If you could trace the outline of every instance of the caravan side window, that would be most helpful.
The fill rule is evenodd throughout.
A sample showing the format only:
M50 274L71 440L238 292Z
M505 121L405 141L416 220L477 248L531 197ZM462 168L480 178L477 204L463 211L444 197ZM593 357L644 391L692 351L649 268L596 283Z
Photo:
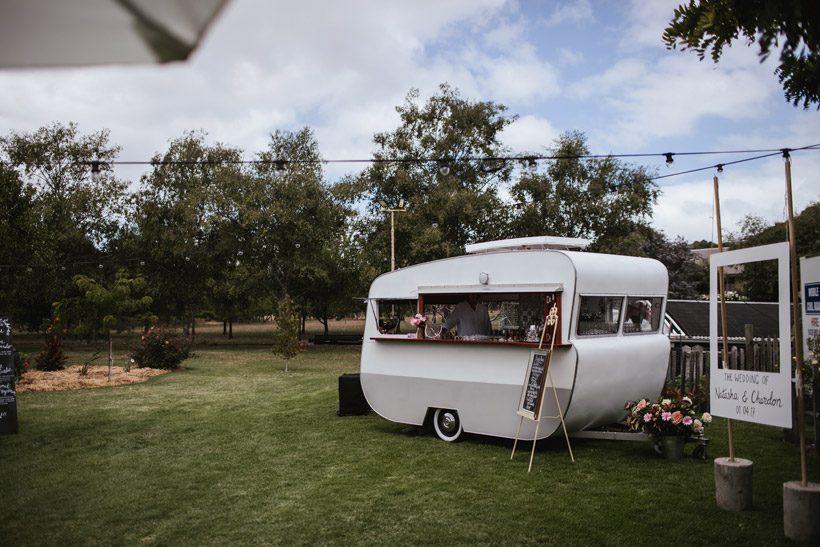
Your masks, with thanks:
M624 321L623 332L626 334L646 332L657 332L660 326L661 316L660 312L663 300L661 297L652 297L630 296L627 300L627 306Z
M580 296L580 310L577 331L578 336L591 335L601 335L616 334L618 330L623 300L622 296Z
M390 300L386 300L371 301L372 305L377 306L376 314L378 318L378 329L381 334L404 334L416 332L416 327L409 322L417 312L418 303L416 299Z

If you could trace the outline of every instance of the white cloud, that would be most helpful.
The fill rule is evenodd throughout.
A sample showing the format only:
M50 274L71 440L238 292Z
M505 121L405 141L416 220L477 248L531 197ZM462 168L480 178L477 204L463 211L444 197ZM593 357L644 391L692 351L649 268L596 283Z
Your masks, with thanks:
M582 51L577 51L566 48L559 48L559 61L561 65L566 66L573 66L581 64L585 60L585 56Z
M779 156L753 162L726 167L723 173L718 175L723 233L737 232L741 221L747 214L761 217L770 224L786 220L785 183L785 171L783 161ZM713 178L714 172L706 171L701 174L688 178L686 182L671 184L660 180L663 193L654 211L653 224L671 236L682 235L688 240L709 239L715 234L713 207L714 199ZM820 178L816 174L820 168L820 154L813 152L795 152L792 161L792 179L795 214L799 213L813 202L820 200Z
M733 120L768 118L767 105L776 90L776 82L754 62L731 69L716 69L693 58L672 56L652 64L636 59L621 60L603 73L578 82L573 88L579 97L595 101L602 101L610 110L615 120L601 137L605 141L622 145L641 146L660 138L691 135L697 124L709 118Z
M571 23L581 23L593 19L593 12L589 0L576 0L571 2L567 1L559 3L547 21L548 26L556 26Z
M548 120L527 114L505 128L501 136L501 141L516 153L530 152L535 153L543 153L545 147L551 146L555 138L559 137L559 133Z
M644 48L662 49L666 47L662 39L663 31L674 16L674 9L683 2L679 0L656 0L649 2L642 0L631 0L626 14L628 23L621 37L620 45L623 51L631 51Z

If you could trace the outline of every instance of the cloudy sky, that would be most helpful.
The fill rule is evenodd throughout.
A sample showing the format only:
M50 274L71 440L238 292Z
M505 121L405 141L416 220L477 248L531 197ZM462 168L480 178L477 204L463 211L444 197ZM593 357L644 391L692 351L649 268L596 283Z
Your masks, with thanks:
M564 131L579 130L587 135L592 153L625 154L796 148L820 143L820 112L796 108L786 103L770 62L760 64L756 50L739 44L726 51L719 65L700 60L691 52L667 51L660 37L678 1L559 0L416 0L412 2L378 0L302 1L232 0L188 62L157 66L0 70L0 133L31 131L52 122L78 122L82 133L109 128L112 142L123 146L121 161L145 161L187 130L204 129L211 140L244 149L248 160L265 147L271 131L313 127L325 159L360 159L372 156L372 134L397 127L396 109L411 88L419 88L423 99L435 93L439 84L447 81L469 99L499 101L520 117L502 136L513 152L546 152L554 139ZM723 230L734 231L743 215L754 214L772 222L785 219L783 160L777 157L728 167L720 176ZM654 213L653 224L672 237L680 235L689 240L713 238L712 169L700 173L657 180L663 193ZM797 211L820 198L820 151L793 153L793 181ZM669 168L660 156L636 160L664 175L759 155L753 153L677 157ZM328 172L331 178L361 167L344 163ZM117 175L136 180L141 171L118 166Z

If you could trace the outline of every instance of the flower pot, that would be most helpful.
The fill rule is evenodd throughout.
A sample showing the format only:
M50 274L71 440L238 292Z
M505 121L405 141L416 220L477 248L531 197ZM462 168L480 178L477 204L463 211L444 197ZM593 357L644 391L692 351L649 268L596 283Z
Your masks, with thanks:
M677 435L665 435L660 438L663 453L666 459L671 460L682 460L684 451L685 437Z

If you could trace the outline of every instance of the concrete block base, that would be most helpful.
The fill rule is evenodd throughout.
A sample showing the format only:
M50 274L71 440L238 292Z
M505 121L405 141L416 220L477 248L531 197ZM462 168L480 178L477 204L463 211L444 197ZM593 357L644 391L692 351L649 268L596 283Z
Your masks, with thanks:
M820 543L820 483L809 483L803 487L800 481L791 481L783 484L784 533L786 537L794 541L813 543L816 542Z
M714 459L714 468L715 491L717 506L722 509L732 511L742 511L752 508L752 476L753 462L742 458L736 458L732 461L726 457Z

